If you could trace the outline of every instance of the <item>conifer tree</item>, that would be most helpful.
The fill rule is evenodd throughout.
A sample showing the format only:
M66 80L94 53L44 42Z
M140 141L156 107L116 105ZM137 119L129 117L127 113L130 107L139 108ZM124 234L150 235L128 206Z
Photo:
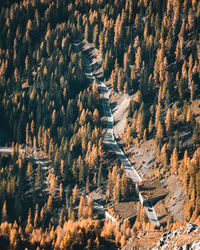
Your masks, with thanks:
M187 166L190 160L189 156L188 158L188 153L187 148L184 153L184 156L183 161L185 166Z
M31 209L32 208L29 208L27 221L27 225L31 225L32 223Z
M177 174L178 172L178 153L176 148L175 147L171 156L170 162L171 168L171 173L173 173Z
M78 213L78 217L79 219L84 216L85 204L85 202L86 204L85 199L83 195L81 195L79 205Z
M191 122L192 120L192 115L190 106L187 110L186 118L186 122Z
M143 115L140 111L137 118L136 129L137 134L138 132L138 137L141 138L142 138L144 127L144 120Z
M128 195L128 183L127 178L124 172L121 179L121 195L123 200L127 199L126 198L127 193Z
M59 190L59 197L62 202L63 199L63 187L62 183L60 183Z
M77 185L76 185L73 190L73 205L75 203L79 195L79 189Z
M53 203L52 205L53 200L52 199L52 195L49 195L47 203L47 207L45 208L47 208L47 212L51 213L50 212L52 211L52 207Z
M2 221L6 221L7 219L7 210L6 201L4 201L2 209L2 214L1 212L2 217Z
M16 249L18 246L19 248L19 244L18 233L16 229L17 228L12 228L10 232L10 237L9 238L11 247L12 247Z
M99 113L97 109L95 109L93 113L93 122L97 125L99 122Z
M135 97L135 101L140 104L142 103L142 94L140 90L139 89L136 93Z
M162 140L164 135L163 128L161 122L159 122L157 129L156 137L158 140Z
M102 169L102 165L101 163L98 171L97 183L97 187L100 187L101 186L103 182Z
M39 216L39 209L38 202L35 207L35 211L34 222L34 228L37 228L38 224Z
M88 21L85 26L85 38L88 42L90 40L89 37L90 39L89 30L89 26Z
M128 92L128 84L129 83L125 82L124 87L124 94L127 94Z
M60 215L59 218L59 226L62 227L63 226L63 222L64 218L62 217L64 217L63 213L64 209L61 209Z
M149 122L148 129L149 134L151 134L153 129L153 127L152 116Z
M163 164L165 167L168 163L168 159L167 150L166 144L164 144L161 150L161 157L160 157Z
M137 49L135 61L135 66L136 70L139 70L141 67L141 49L139 46Z
M198 144L199 142L199 134L197 125L196 124L193 128L192 142L194 144Z
M117 88L118 92L121 92L122 90L123 82L123 78L121 70L119 70L117 76Z
M190 89L190 97L191 101L193 101L195 96L195 86L194 81L192 81Z
M26 127L26 144L28 147L29 141L29 124L27 122Z
M116 202L120 202L121 198L121 185L120 176L118 173L114 187L113 196L113 197Z
M97 44L98 30L98 25L97 23L94 27L93 32L93 42L96 46Z
M86 173L85 166L84 162L82 160L79 173L79 183L84 184L85 182Z
M167 111L165 123L166 128L166 132L168 136L170 135L172 128L172 120L171 109L168 109Z
M159 103L156 108L155 121L155 127L157 128L159 124L160 121L161 123L161 104Z
M87 176L86 181L86 192L89 193L90 191L90 183L89 176Z

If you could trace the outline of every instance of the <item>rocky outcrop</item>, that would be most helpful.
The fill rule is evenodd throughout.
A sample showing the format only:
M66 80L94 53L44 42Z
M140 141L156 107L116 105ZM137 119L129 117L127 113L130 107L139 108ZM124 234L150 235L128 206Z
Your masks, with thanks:
M126 250L143 249L162 250L195 250L200 249L200 226L191 223L187 223L186 225L181 227L176 230L172 231L164 231L166 232L162 233L159 231L152 231L142 232L134 237L130 239L126 246L125 246L121 249Z
M200 249L200 239L199 234L200 230L200 226L190 223L187 223L186 227L181 227L178 229L172 232L168 231L164 232L157 245L153 250L165 250L169 249L184 250L193 250ZM181 237L183 244L181 244L181 240L179 240L179 237ZM187 243L185 245L184 243L184 239ZM192 238L194 240L190 241L192 240L188 240Z

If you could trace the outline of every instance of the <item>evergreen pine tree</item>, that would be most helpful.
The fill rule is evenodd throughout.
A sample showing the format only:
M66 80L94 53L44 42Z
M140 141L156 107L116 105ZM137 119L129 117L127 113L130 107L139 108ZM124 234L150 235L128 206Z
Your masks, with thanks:
M102 165L101 163L98 171L97 182L97 186L100 187L101 186L103 182L102 169Z

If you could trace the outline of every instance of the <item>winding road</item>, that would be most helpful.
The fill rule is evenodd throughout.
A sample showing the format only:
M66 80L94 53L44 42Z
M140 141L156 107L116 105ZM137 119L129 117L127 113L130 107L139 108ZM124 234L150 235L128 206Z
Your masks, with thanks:
M147 215L151 223L160 226L160 224L153 206L150 202L143 204L143 199L138 187L137 183L143 181L139 175L121 149L115 140L113 126L114 128L114 121L112 113L109 102L110 93L109 89L106 85L102 80L103 74L101 67L102 59L99 63L95 56L92 52L93 47L89 46L88 42L82 38L83 39L79 38L81 39L75 41L74 44L84 55L83 66L84 72L87 79L92 82L96 80L99 89L102 95L102 101L104 113L107 121L107 126L106 131L103 137L103 142L113 150L121 161L125 168L125 172L127 177L131 178L135 184L138 195L141 203L144 207Z
M121 161L125 168L125 172L127 177L131 178L135 184L138 195L141 203L144 207L147 215L151 223L160 226L160 224L153 206L150 202L144 204L143 199L138 187L137 183L141 182L142 180L140 176L131 164L130 162L115 140L113 126L114 128L114 121L112 113L109 102L110 93L109 89L106 85L102 80L103 74L101 67L102 60L99 62L92 52L91 46L83 39L75 41L74 45L83 53L84 57L83 66L85 75L88 80L92 82L96 80L99 89L102 95L102 101L104 113L107 121L107 126L106 131L103 137L103 142L115 152L117 156ZM6 147L0 147L0 153L12 153L12 148ZM35 159L36 163L43 165L44 170L47 171L48 167L43 162L36 158ZM99 204L95 204L95 205L99 207ZM104 209L102 206L101 208L103 211Z

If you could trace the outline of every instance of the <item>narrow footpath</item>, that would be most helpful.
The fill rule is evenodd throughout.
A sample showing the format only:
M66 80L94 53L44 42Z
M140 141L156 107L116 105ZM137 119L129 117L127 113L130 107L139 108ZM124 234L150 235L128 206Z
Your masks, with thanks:
M74 45L82 52L84 56L83 65L85 75L89 81L94 82L92 81L96 80L99 89L103 97L102 101L104 113L107 121L107 126L106 131L103 137L103 143L105 144L113 150L121 161L125 168L125 172L127 177L131 178L135 184L138 195L141 203L144 207L147 215L151 223L160 226L160 224L153 206L150 202L143 204L143 199L138 187L137 183L143 181L139 175L121 149L115 140L113 126L114 128L114 122L112 113L109 101L110 93L109 89L106 85L102 80L103 74L101 67L102 59L100 63L92 52L93 47L89 46L88 42L82 38L78 39L80 40L75 41Z

